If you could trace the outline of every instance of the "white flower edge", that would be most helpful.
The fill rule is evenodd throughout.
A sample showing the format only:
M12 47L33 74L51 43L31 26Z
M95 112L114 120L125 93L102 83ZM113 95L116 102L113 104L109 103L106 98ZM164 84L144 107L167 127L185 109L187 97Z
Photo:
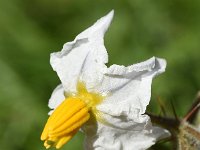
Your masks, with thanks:
M146 125L147 127L142 129L141 126L143 124L136 126L140 129L130 130L132 129L126 130L124 130L116 128L112 128L103 124L98 124L98 126L96 129L92 126L87 125L86 128L86 136L84 144L84 149L89 150L134 150L144 150L149 148L153 145L159 140L170 136L170 133L166 130L162 128L158 127L152 127L149 118L148 120L147 118L148 122ZM148 115L144 117L148 118Z
M103 103L96 108L104 114L103 115L110 125L108 126L99 122L95 124L89 122L83 127L87 137L85 145L86 149L121 149L126 150L134 148L135 149L146 149L155 143L156 139L168 136L170 135L166 130L156 127L152 127L150 119L147 115L143 115L150 100L151 94L151 87L152 79L157 75L165 71L166 60L154 57L144 62L125 67L126 66L113 65L108 68L105 64L108 62L108 56L104 44L104 35L108 28L112 20L114 12L112 11L107 15L98 20L95 24L78 35L74 41L66 43L61 51L61 52L52 53L50 62L53 68L57 73L61 81L62 85L59 85L54 91L49 102L49 107L54 110L64 99L64 92L76 92L76 86L79 79L86 83L86 86L89 91L96 92L103 94L107 94L107 96ZM155 132L159 129L160 132Z

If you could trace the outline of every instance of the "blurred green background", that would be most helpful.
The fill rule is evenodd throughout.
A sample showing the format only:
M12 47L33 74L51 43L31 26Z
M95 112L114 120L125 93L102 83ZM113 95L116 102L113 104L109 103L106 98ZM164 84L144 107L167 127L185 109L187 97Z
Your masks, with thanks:
M159 96L166 105L167 112L171 113L170 101L173 101L177 112L180 117L183 116L190 106L196 93L200 88L200 10L200 0L164 0L160 1L154 0L60 0L53 1L47 0L0 0L0 150L44 150L43 144L40 140L40 135L47 118L48 109L47 104L52 91L59 82L57 75L52 69L49 63L49 56L51 52L60 50L65 42L73 40L76 35L91 25L98 19L108 13L111 9L115 9L115 16L111 27L106 35L105 43L108 51L110 60L109 65L114 63L127 65L145 60L153 56L161 57L167 59L168 65L165 73L154 80L152 92L152 100L148 110L152 112L159 113L159 107L156 100ZM70 143L64 146L62 150L77 150L82 149L84 136L80 133L74 137ZM158 145L152 149L159 149Z

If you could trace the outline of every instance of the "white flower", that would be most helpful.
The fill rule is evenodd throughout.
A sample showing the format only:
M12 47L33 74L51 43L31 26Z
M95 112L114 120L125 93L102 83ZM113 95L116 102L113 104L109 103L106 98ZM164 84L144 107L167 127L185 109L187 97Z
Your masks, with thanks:
M104 45L104 35L110 25L114 12L112 11L107 15L98 20L95 24L78 35L74 41L66 43L61 51L61 52L52 53L50 61L53 68L57 73L62 83L54 90L49 102L49 107L54 110L47 123L42 136L41 139L45 141L46 148L53 146L59 148L69 140L78 130L81 126L86 135L85 144L85 149L89 150L93 149L98 150L136 150L147 149L159 139L168 136L168 132L162 128L152 126L149 116L145 115L146 107L149 103L151 95L151 87L152 79L157 75L165 71L166 64L165 60L153 57L144 62L125 67L126 66L113 65L108 68L105 64L108 62L108 57L106 49Z

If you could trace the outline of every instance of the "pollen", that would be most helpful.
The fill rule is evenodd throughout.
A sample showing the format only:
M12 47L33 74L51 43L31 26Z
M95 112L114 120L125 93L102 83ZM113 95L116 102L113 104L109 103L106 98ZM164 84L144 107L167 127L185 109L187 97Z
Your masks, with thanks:
M68 142L77 132L81 127L84 124L90 119L95 119L98 121L104 122L104 120L101 114L102 113L97 110L96 106L102 102L105 97L100 94L93 92L88 92L88 91L84 82L79 81L77 84L77 92L72 94L73 93L65 93L66 97L64 101L57 107L47 121L41 136L41 140L44 141L44 145L47 149L51 147L55 147L57 149L61 148L64 144Z

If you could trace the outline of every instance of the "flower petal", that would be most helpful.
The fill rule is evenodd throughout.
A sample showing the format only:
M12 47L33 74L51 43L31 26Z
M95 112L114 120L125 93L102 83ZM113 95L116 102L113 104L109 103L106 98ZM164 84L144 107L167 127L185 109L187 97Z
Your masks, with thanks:
M149 103L151 95L151 85L153 77L165 71L166 64L165 60L153 57L153 58L141 63L126 67L122 66L114 65L107 69L107 71L102 81L102 85L98 89L101 93L106 92L110 93L105 100L104 103L98 106L98 109L104 112L105 113L111 114L114 116L120 116L121 114L126 115L132 115L132 110L138 109L141 115L145 112L146 108L146 107Z
M126 67L122 66L114 65L107 69L105 73L103 78L101 87L98 88L98 91L102 92L108 92L107 96L103 103L96 107L105 115L101 116L105 119L104 123L99 122L95 125L96 124L89 123L84 127L87 137L85 145L86 149L112 149L121 150L119 149L127 150L134 149L139 150L148 148L155 143L157 139L169 136L169 132L161 128L156 127L152 127L150 119L148 115L143 115L149 102L151 95L151 85L153 77L165 71L166 64L165 60L153 57L153 58L141 63Z
M99 74L100 70L101 70L107 66L103 65L108 62L108 59L107 52L104 46L104 38L103 40L104 35L108 28L112 20L114 12L112 10L109 14L104 17L103 17L97 21L94 25L84 31L77 36L74 41L66 43L63 47L62 52L52 53L51 56L50 62L53 68L57 73L64 87L65 91L74 92L76 91L76 84L78 79L80 78L85 81L87 86L90 85L91 88L95 86L96 82L97 83L101 76L101 74ZM91 83L86 83L89 82Z
M57 86L54 90L49 100L48 106L50 107L48 108L54 109L62 103L65 99L64 93L64 89L62 85L63 84L61 84Z
M88 124L84 127L84 131L85 131L87 136L85 140L85 149L90 150L102 150L106 149L113 150L133 150L131 149L138 150L143 150L148 148L154 144L155 144L156 140L157 139L161 137L165 137L169 135L167 131L158 127L152 128L151 124L150 119L147 115L143 115L138 117L138 120L133 120L128 122L129 125L125 127L122 123L115 120L118 125L118 127L114 127L99 123L100 122L97 123L96 128L92 124ZM109 116L105 117L109 120L114 118L111 116Z

